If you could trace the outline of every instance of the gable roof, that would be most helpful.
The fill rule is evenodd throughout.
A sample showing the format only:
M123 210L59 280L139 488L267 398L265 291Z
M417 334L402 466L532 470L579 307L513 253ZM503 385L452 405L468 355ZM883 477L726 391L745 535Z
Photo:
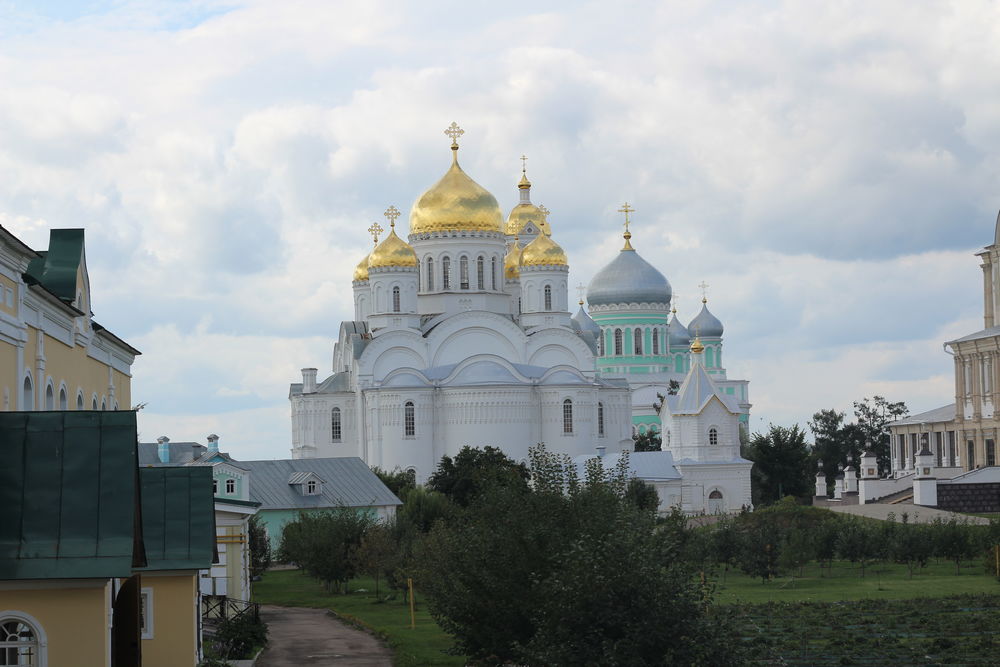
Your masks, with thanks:
M738 411L727 397L721 393L701 363L694 363L676 395L667 396L667 406L671 414L699 414L713 397L717 397L727 410L734 414Z
M140 469L142 516L142 526L148 565L141 569L146 571L155 570L204 569L211 567L215 554L214 500L211 468L199 466L149 467Z
M0 579L91 578L126 577L145 562L140 521L136 443L136 419L134 411L77 411L69 412L0 412L0 503L6 520L0 521Z
M261 503L260 510L275 509L318 509L342 506L351 507L395 506L403 504L381 481L360 458L354 457L336 458L314 458L256 461L239 461L237 465L251 472L250 499ZM303 496L290 480L297 473L312 473L324 481L317 494Z
M319 476L312 472L295 472L290 475L288 479L288 484L291 485L305 483L310 480L314 480L322 483L324 481Z

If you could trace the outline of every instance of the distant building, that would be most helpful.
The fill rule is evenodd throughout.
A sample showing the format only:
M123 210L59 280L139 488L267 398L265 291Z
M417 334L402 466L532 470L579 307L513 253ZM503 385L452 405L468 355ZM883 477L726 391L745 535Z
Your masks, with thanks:
M131 408L131 365L140 352L93 320L90 282L87 267L83 229L51 229L48 250L33 250L0 226L0 411L55 410L115 410Z

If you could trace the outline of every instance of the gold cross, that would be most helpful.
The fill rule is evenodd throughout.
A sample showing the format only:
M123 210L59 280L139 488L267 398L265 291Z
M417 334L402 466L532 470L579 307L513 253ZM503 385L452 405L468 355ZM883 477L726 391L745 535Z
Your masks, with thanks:
M540 205L539 204L538 209L543 215L546 220L550 212L544 205Z
M707 289L709 286L704 280L697 286L702 290L703 296L703 303L707 303Z
M373 236L373 240L376 246L378 243L378 235L385 230L376 222L369 227L367 231Z
M464 131L454 121L444 132L446 135L452 138L452 147L458 147L457 138L463 135Z
M584 295L586 290L586 286L581 283L576 286L578 292L579 298L579 304L583 306L584 300Z
M627 234L629 231L630 217L628 215L636 210L630 206L628 202L625 202L622 208L618 208L618 212L621 212L625 214L625 230Z
M384 216L390 221L390 226L394 229L395 222L397 218L401 215L400 211L393 205L392 205L384 212Z
M679 300L679 295L673 292L671 301L672 305L672 313L676 316L677 308L677 304Z
M522 162L522 173L526 173L526 160L528 159L523 153L520 158Z

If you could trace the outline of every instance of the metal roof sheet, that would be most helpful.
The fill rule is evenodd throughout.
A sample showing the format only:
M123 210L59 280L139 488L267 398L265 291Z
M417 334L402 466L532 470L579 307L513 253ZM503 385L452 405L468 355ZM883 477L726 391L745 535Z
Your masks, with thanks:
M947 405L914 415L910 415L888 423L887 426L918 425L924 423L952 422L955 418L955 404L952 403Z
M175 465L188 463L197 459L207 452L207 447L197 442L168 442L169 461L165 464L160 462L159 455L159 443L139 443L138 448L139 466L155 465Z
M206 569L211 567L215 553L214 499L211 468L199 466L149 467L140 469L140 476L143 534L148 564L142 571Z
M255 461L239 461L237 465L251 472L250 499L261 503L260 510L275 509L317 509L344 506L351 507L394 506L403 504L367 466L360 458L354 457L336 458L313 458ZM318 493L311 495L302 495L299 487L291 485L289 480L294 473L312 473L324 480Z
M0 502L5 520L0 521L0 580L19 579L128 577L144 560L142 539L138 524L136 420L134 411L76 411L68 412L0 412Z
M640 479L654 481L662 481L682 478L681 474L676 470L672 453L668 451L657 451L653 452L628 452L628 467L630 475ZM573 458L581 479L585 479L587 460L596 459L596 455L581 455ZM623 453L610 453L602 457L602 464L605 470L613 469L619 462Z

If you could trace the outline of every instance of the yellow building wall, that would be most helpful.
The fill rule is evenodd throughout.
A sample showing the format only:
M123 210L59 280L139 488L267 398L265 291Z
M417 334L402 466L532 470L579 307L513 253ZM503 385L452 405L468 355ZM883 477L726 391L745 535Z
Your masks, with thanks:
M16 317L17 315L18 295L17 286L15 282L5 276L0 275L0 311ZM6 292L7 288L13 290L14 298L10 307L6 306Z
M197 572L174 575L142 575L142 589L151 588L153 592L153 638L142 640L143 667L192 667L197 664L197 624L200 613L197 586Z
M7 410L15 410L17 403L17 348L13 345L0 342L0 409L4 409L5 404Z
M35 590L0 590L0 611L18 611L31 615L39 622L48 642L48 663L51 667L74 666L88 666L97 667L108 664L108 658L110 654L108 621L110 612L108 586L99 586L94 588L71 589L64 588Z

